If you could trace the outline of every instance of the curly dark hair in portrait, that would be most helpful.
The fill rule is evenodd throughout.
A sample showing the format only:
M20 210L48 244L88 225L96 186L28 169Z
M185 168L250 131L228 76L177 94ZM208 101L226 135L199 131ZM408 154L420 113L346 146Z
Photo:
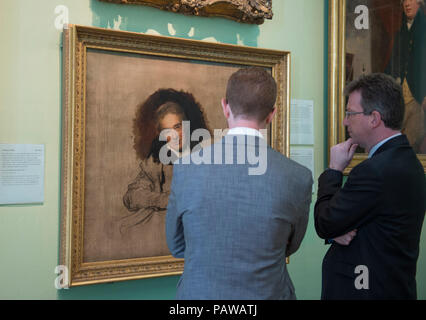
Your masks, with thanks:
M138 106L135 119L133 123L134 143L134 148L138 156L141 160L146 159L152 155L155 161L159 163L159 150L167 143L164 141L159 141L159 133L157 121L157 109L166 102L173 102L179 105L182 109L185 115L186 120L190 122L190 129L191 135L194 130L202 128L206 129L210 131L207 125L201 105L196 101L192 94L182 91L178 91L170 88L168 89L159 89L147 98L148 99ZM192 141L190 147L191 149L202 141Z

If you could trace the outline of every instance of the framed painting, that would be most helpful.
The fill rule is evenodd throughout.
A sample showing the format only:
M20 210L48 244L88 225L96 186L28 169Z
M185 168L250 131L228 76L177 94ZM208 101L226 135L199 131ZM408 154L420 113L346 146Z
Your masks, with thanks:
M262 24L265 19L272 19L273 15L272 10L272 0L188 0L106 0L99 0L99 1L116 3L121 4L135 4L146 5L169 11L186 14L186 15L205 16L216 16L228 18L238 22L256 24Z
M278 85L277 114L269 129L268 141L273 148L289 157L289 105L290 53L286 52L165 37L71 25L63 33L63 121L61 215L61 264L68 268L68 286L73 286L181 274L184 260L172 258L167 247L165 235L165 217L171 178L172 167L154 161L160 127L163 121L159 114L160 106L170 101L182 106L191 126L213 130L226 128L226 122L222 113L221 100L225 95L227 81L230 75L240 68L251 66L263 67L270 71Z
M346 84L364 74L380 72L393 76L401 85L403 89L405 108L405 113L402 131L408 138L426 172L426 50L425 9L420 0L329 0L329 48L328 91L329 147L346 140L349 136L343 124L345 115L346 99L343 93ZM350 165L346 168L344 173L348 174L352 168L367 158L367 154L362 149L358 149Z

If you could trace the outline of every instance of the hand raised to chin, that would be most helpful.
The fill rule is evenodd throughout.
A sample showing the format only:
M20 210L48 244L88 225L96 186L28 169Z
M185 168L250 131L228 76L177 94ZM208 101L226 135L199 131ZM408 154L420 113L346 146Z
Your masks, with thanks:
M359 145L353 143L352 138L350 138L344 142L343 142L332 147L330 151L330 161L329 168L340 171L342 171L348 166L352 159L354 155L356 149Z

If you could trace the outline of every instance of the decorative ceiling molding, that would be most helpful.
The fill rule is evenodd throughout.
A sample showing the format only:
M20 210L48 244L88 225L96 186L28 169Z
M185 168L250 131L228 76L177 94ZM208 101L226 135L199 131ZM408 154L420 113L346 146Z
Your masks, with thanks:
M186 15L205 16L217 16L229 18L242 23L258 24L258 25L263 23L265 19L272 19L273 15L272 8L272 0L99 0L99 1L123 4L135 4L146 5L169 11L186 14Z

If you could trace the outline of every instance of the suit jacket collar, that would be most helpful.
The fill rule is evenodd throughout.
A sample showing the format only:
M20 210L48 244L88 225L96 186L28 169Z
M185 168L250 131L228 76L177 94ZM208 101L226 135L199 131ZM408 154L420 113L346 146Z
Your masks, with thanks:
M377 149L375 153L372 155L372 159L373 158L377 155L387 150L401 146L409 146L409 142L406 136L407 135L402 134L402 135L397 136L389 140Z
M413 28L417 28L418 25L421 24L421 23L425 16L422 6L420 6L415 17L413 19L413 24L412 24L410 29L409 30L407 25L408 19L407 17L404 13L403 15L402 24L402 28L407 32L408 32L413 30Z

